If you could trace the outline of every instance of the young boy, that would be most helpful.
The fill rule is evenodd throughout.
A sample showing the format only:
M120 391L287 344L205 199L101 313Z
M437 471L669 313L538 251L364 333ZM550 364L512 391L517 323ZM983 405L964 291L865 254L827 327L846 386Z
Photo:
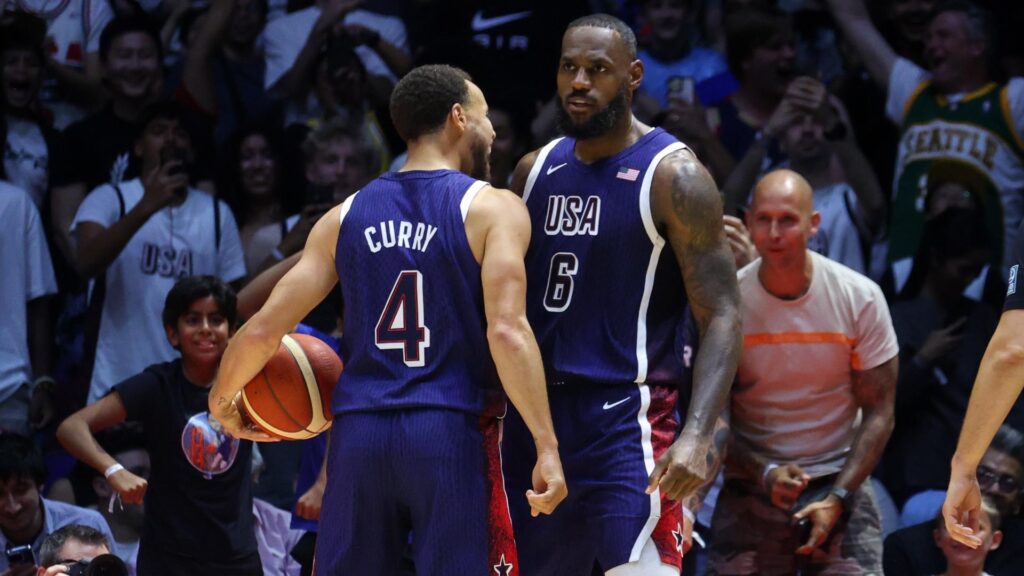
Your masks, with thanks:
M168 340L181 355L180 359L150 366L141 373L116 385L111 393L69 417L58 429L58 439L72 455L104 474L120 499L131 504L144 501L146 513L137 564L139 575L262 575L252 521L251 442L235 440L211 427L207 407L207 397L236 321L236 295L223 281L211 276L194 276L178 281L167 296L162 316ZM129 472L97 444L92 434L127 420L138 421L143 424L146 446L151 456L151 473L149 482Z
M985 561L989 551L997 549L1002 542L1001 521L1001 516L994 504L988 497L983 497L978 524L975 534L981 541L981 545L976 548L972 548L954 540L947 531L941 513L936 519L933 533L936 544L942 551L947 563L947 569L942 576L991 576L983 570Z

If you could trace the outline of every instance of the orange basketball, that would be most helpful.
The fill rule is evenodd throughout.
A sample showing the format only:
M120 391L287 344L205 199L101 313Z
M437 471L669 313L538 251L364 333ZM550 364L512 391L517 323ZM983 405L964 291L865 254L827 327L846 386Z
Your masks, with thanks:
M246 384L241 393L242 407L245 416L261 429L271 435L282 439L299 440L313 437L329 428L331 424L331 395L342 370L342 362L331 347L317 338L309 335L294 333L285 336L278 349L259 374Z

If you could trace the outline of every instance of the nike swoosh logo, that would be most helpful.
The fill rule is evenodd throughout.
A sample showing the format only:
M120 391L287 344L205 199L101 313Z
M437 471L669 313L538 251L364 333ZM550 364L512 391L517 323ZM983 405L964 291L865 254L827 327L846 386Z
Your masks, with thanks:
M567 165L567 163L562 163L562 164L555 166L550 166L547 170L547 175L550 175L561 168Z
M631 398L627 397L623 399L613 403L604 402L603 406L603 410L608 410L626 402Z
M473 32L480 32L512 22L523 19L531 15L532 11L526 11L488 18L484 18L482 9L474 15L471 25Z

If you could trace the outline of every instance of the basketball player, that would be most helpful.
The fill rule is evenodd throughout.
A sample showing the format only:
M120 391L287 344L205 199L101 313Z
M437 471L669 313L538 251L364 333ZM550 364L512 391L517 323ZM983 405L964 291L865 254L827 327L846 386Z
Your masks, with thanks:
M690 495L706 481L715 421L726 404L740 349L736 269L723 232L721 197L708 173L688 148L662 130L646 126L631 115L631 103L643 77L644 64L636 59L636 40L628 26L608 15L591 15L573 21L565 32L557 77L561 129L567 135L524 157L513 176L513 189L525 199L533 224L533 244L527 259L529 320L536 331L549 383L549 397L572 494L551 517L531 518L528 509L513 500L512 513L523 574L538 576L590 575L595 561L607 575L678 575L684 534L679 500ZM697 322L701 344L694 367L692 399L679 440L674 409L684 361L677 354L687 299ZM507 488L524 489L530 485L530 433L517 412L507 418L503 446Z
M322 574L396 574L409 530L413 534L412 557L418 574L519 574L497 454L498 377L530 431L537 456L530 489L509 499L525 501L534 514L550 514L567 493L548 405L541 358L525 312L526 280L524 258L530 239L529 217L521 200L509 192L487 186L489 147L494 137L483 94L464 72L447 66L423 66L412 71L398 83L391 97L391 116L410 153L401 172L384 174L325 215L314 227L299 262L278 283L264 306L242 327L227 349L209 406L231 434L261 440L265 435L245 429L236 406L236 395L277 350L280 341L339 281L346 308L341 353L346 366L333 394L333 422L328 459L328 483L321 514L315 567Z

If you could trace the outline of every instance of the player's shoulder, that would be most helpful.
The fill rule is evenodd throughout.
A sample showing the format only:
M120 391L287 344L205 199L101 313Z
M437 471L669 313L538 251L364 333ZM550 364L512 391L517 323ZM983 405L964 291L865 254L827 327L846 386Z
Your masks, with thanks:
M493 217L516 217L522 215L528 216L525 205L521 197L511 190L495 187L486 183L478 192L470 207L470 211L482 211Z

